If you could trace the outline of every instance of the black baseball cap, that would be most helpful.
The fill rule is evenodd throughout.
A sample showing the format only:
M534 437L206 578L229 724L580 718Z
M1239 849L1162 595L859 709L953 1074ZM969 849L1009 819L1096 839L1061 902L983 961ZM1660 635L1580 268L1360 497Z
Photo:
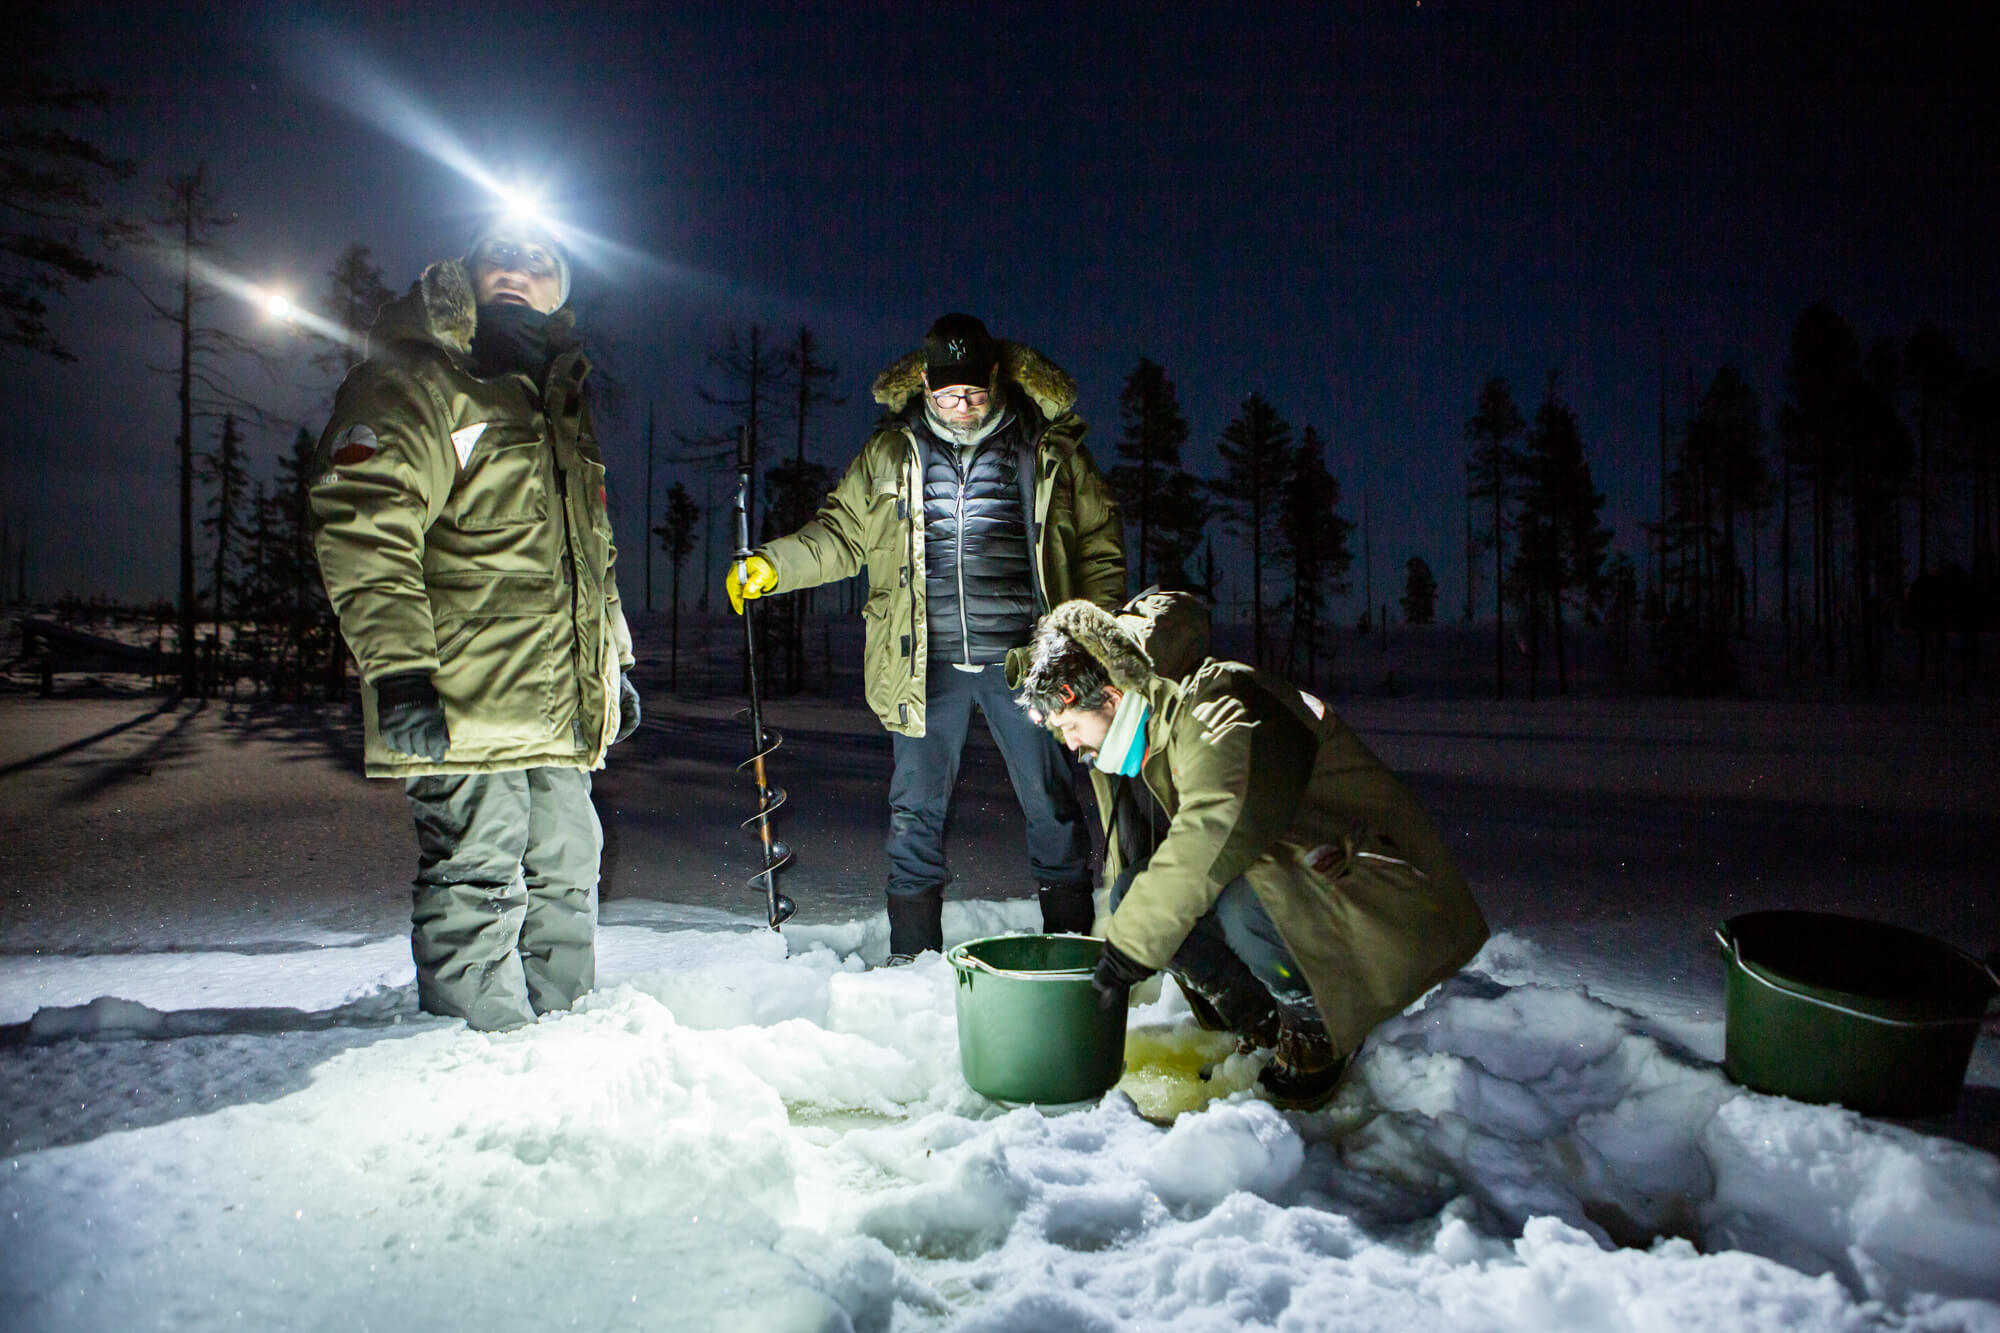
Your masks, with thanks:
M993 340L982 322L971 315L954 312L941 317L931 327L924 341L925 371L930 390L935 391L954 386L989 387L998 356Z

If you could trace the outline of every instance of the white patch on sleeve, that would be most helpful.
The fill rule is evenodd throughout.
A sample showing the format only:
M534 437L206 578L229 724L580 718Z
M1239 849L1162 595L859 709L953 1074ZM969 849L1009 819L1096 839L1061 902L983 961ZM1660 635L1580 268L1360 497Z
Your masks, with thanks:
M1301 698L1317 719L1324 719L1326 711L1326 706L1323 701L1312 694L1301 690Z
M476 444L489 423L477 422L452 432L451 437L461 469L465 467Z

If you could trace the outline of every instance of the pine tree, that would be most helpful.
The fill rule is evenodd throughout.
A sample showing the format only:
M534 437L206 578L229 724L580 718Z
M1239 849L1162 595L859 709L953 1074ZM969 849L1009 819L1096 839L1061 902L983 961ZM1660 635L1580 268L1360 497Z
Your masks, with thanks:
M249 481L241 449L241 441L235 416L226 413L216 450L201 457L202 480L212 489L202 527L215 544L209 593L212 616L218 639L233 610L240 614L239 545L246 521L245 494Z
M231 412L248 421L263 422L267 417L234 383L228 370L231 362L260 360L255 348L241 338L202 320L201 311L216 293L200 275L208 263L201 257L214 250L216 231L235 222L235 215L222 213L205 163L166 182L161 193L162 213L155 218L152 243L179 272L174 298L165 302L141 291L153 317L172 327L178 343L177 381L179 486L179 643L181 692L191 694L198 688L195 637L197 617L193 505L195 470L194 421Z
M344 693L346 652L317 564L311 541L310 492L314 477L315 437L303 427L297 433L289 452L279 457L271 501L273 512L270 576L274 613L279 615L285 628L276 677L280 682L289 672L292 697L304 701L308 683L317 670L323 680L326 699L338 699Z
M817 463L795 458L770 469L767 474L769 498L761 538L766 541L796 530L814 516L835 482L830 469ZM804 676L804 593L795 592L764 598L764 612L759 623L770 633L772 650L782 655L785 666L783 685L785 692L795 692L802 687Z
M38 355L71 362L76 357L48 325L47 297L63 294L71 283L87 283L114 272L104 258L105 251L136 236L136 229L108 212L100 191L132 176L132 163L112 157L64 124L77 111L106 106L111 98L104 89L74 82L53 72L63 30L49 4L19 3L0 7L0 117L0 274L0 361L22 361Z
M320 309L338 335L315 331L310 335L324 346L312 358L314 366L330 375L343 376L362 360L367 334L381 308L396 295L385 283L381 268L370 261L370 248L356 241L345 248L327 273L327 284L319 301Z
M1788 398L1778 416L1785 445L1782 478L1784 497L1781 518L1781 618L1785 621L1788 666L1792 659L1793 621L1798 619L1800 632L1816 633L1827 675L1836 670L1835 608L1840 590L1834 560L1837 491L1846 472L1852 443L1852 409L1861 375L1859 340L1851 327L1824 301L1806 309L1794 329L1786 371ZM1811 599L1809 612L1792 610L1790 563L1793 544L1791 487L1794 476L1801 476L1808 492Z
M1307 685L1317 686L1317 662L1325 625L1324 611L1328 595L1347 592L1351 585L1346 576L1353 560L1348 541L1354 524L1339 516L1340 487L1325 465L1325 443L1312 426L1306 426L1292 455L1279 502L1279 532L1292 564L1292 586L1282 604L1291 612L1286 658L1288 670L1302 670Z
M1205 482L1186 471L1177 469L1168 472L1153 496L1151 534L1153 552L1148 585L1171 589L1194 590L1198 585L1188 563L1204 543L1207 524L1217 513Z
M1605 497L1595 489L1574 414L1556 395L1556 376L1551 373L1520 463L1521 480L1517 580L1529 611L1531 634L1531 659L1538 654L1540 627L1546 614L1553 627L1557 661L1558 693L1567 695L1569 688L1564 606L1573 602L1586 622L1594 622L1604 597L1603 563L1612 533L1598 521Z
M1191 548L1182 545L1186 532L1161 523L1162 500L1181 470L1180 449L1187 437L1189 427L1180 410L1175 386L1162 367L1143 356L1121 389L1120 408L1124 431L1117 447L1117 456L1130 462L1114 466L1105 477L1126 523L1137 526L1136 559L1133 564L1137 587L1141 590L1161 580L1148 577L1155 569L1155 532L1166 526L1168 542L1179 550L1176 567ZM1185 521L1186 507L1168 517ZM1184 500L1190 491L1182 484L1176 498Z
M1274 554L1281 540L1277 530L1279 493L1289 470L1291 454L1291 429L1270 403L1254 392L1245 400L1242 411L1225 428L1218 447L1226 468L1223 477L1211 483L1211 490L1224 501L1229 523L1249 542L1251 558L1251 592L1255 665L1268 666L1263 601L1264 558L1268 547Z
M682 567L695 546L695 530L700 518L700 510L683 484L677 480L669 490L662 522L653 530L670 562L672 572L670 622L670 689L678 690L678 626L681 600L680 589Z
M1526 425L1512 397L1507 380L1496 375L1482 387L1476 412L1464 429L1470 446L1467 464L1470 500L1490 502L1490 524L1483 537L1494 554L1495 630L1495 699L1505 698L1505 617L1506 579L1505 534L1508 528L1519 455L1509 442L1523 434Z
M1406 583L1400 602L1406 623L1412 625L1429 625L1435 622L1437 591L1437 582L1431 568L1421 555L1411 555L1406 564Z

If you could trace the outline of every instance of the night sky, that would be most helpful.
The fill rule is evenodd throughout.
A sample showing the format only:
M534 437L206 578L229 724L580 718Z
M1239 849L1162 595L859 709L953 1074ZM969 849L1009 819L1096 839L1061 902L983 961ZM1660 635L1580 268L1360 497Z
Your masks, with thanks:
M1621 549L1643 549L1637 521L1656 510L1661 347L1678 416L1688 380L1739 363L1775 413L1789 330L1807 303L1829 299L1866 339L1938 320L1974 355L1995 355L1995 47L1975 5L1798 6L1749 18L1721 5L1405 3L1347 5L596 5L65 5L59 68L112 90L120 102L70 126L139 166L118 202L148 215L160 181L205 159L237 224L222 234L226 267L312 299L341 248L362 241L399 291L431 260L461 251L487 195L431 152L454 140L495 171L544 179L555 212L603 240L579 271L574 301L629 401L603 428L632 605L639 601L645 402L656 405L661 440L723 424L694 389L724 387L703 362L728 329L811 327L843 372L812 452L842 467L874 419L866 384L946 309L979 313L997 335L1033 344L1077 375L1100 466L1111 465L1120 383L1142 353L1177 380L1197 470L1213 470L1214 438L1250 391L1329 436L1349 518L1371 505L1377 601L1394 598L1409 554L1433 564L1446 615L1462 603L1463 425L1485 376L1505 374L1530 415L1551 368L1576 411ZM5 364L4 523L29 541L32 592L164 597L174 586L174 419L171 334L114 278L71 292L54 321L79 363ZM262 461L324 418L332 387L285 332L225 297L216 320L272 347L284 365L276 380L241 371L245 390L285 423L251 438ZM166 273L128 256L132 275L164 297Z

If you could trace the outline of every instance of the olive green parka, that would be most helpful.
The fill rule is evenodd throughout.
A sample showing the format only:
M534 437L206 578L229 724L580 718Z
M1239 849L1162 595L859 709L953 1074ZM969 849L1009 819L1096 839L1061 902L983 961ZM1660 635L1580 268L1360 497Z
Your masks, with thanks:
M776 570L778 592L812 587L868 569L869 595L863 608L865 696L887 730L915 737L925 732L927 642L921 448L906 412L922 391L923 357L919 350L898 360L875 379L872 396L888 410L813 520L759 549ZM1082 443L1087 425L1072 410L1078 391L1069 375L1030 348L1002 340L998 345L1002 383L1026 423L1032 467L1022 467L1023 479L1032 478L1032 505L1026 505L1037 603L1043 611L1072 598L1114 608L1125 598L1124 531L1114 500Z
M525 374L477 378L467 360L477 316L470 276L457 260L430 266L406 295L384 306L370 332L369 356L344 380L317 450L310 499L315 551L339 624L363 676L366 769L373 778L495 771L544 766L599 768L617 725L619 672L633 663L632 647L615 580L615 545L606 510L605 472L583 396L588 369L566 310L551 317L551 343L561 346L541 387ZM437 762L391 750L380 741L372 681L410 670L429 674L445 710L451 749Z
M1133 960L1161 970L1229 882L1245 877L1304 974L1338 1051L1352 1051L1369 1030L1466 965L1487 938L1488 928L1446 846L1413 797L1330 707L1276 676L1237 662L1206 659L1207 614L1186 594L1155 594L1137 599L1118 618L1062 607L1049 619L1087 648L1122 690L1142 692L1150 707L1140 776L1169 818L1169 829L1109 920L1104 937ZM1100 810L1109 825L1117 779L1092 769ZM1108 828L1107 883L1122 871L1117 831Z

